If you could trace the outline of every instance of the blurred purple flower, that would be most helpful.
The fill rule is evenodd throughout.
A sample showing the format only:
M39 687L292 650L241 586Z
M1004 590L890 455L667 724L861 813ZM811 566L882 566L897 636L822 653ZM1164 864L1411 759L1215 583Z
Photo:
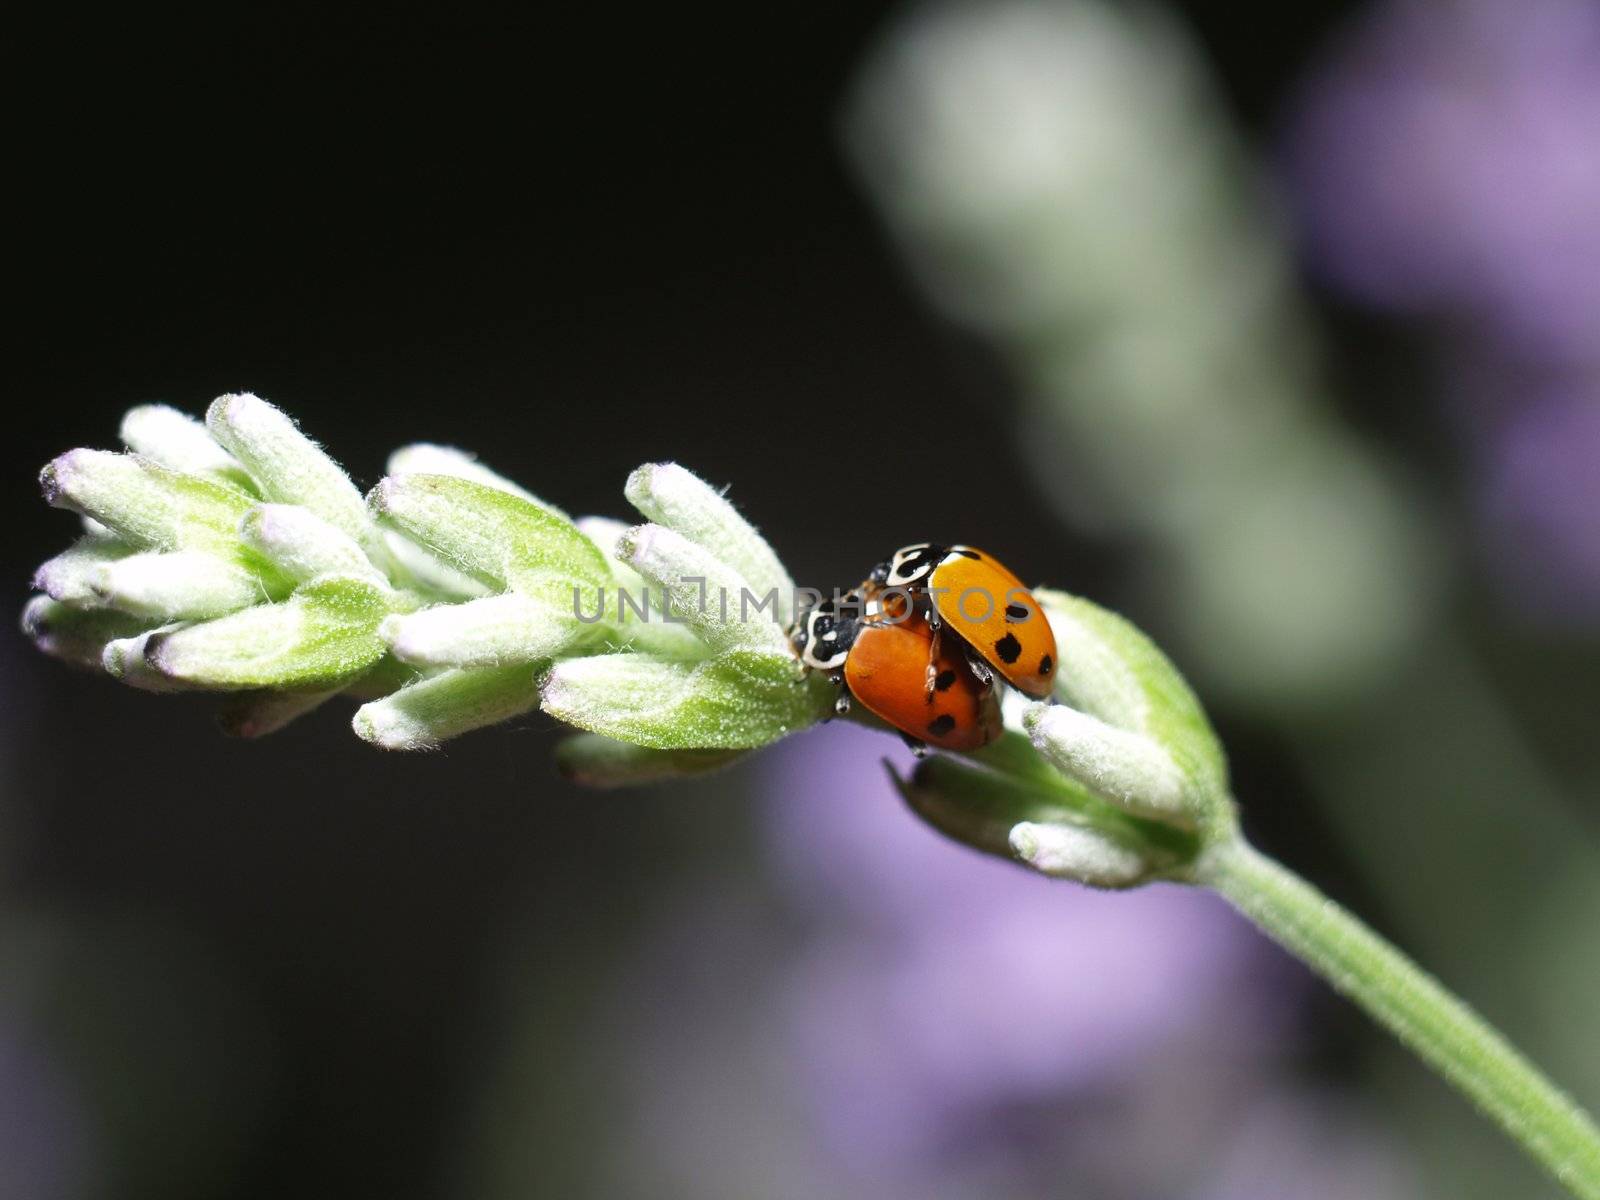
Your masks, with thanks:
M1600 3L1590 0L1420 2L1389 0L1353 29L1309 80L1289 125L1288 168L1313 269L1364 303L1446 322L1462 335L1444 343L1451 418L1465 434L1481 488L1477 499L1493 573L1513 600L1539 617L1593 622L1600 613L1600 503L1593 464L1600 460Z
M1314 267L1335 285L1376 306L1477 318L1520 357L1594 361L1600 354L1600 7L1594 0L1461 0L1452 4L1392 0L1353 29L1309 80L1288 132L1289 168Z
M90 1194L96 1155L90 1120L79 1095L58 1059L44 1046L41 1030L0 1008L0 1195L48 1200L64 1200Z
M1225 1060L1267 1053L1281 1044L1302 975L1212 896L1171 886L1110 895L1049 881L945 840L910 816L878 763L888 750L905 757L888 738L854 726L835 725L783 743L764 758L773 844L797 904L818 926L789 983L794 1049L828 1140L852 1157L914 1159L969 1140L994 1113L1067 1100L1090 1089L1109 1087L1185 1038L1203 1038L1209 1055Z
M1489 447L1482 491L1485 518L1494 537L1496 570L1504 586L1527 604L1552 617L1595 620L1600 599L1600 383L1591 390L1559 388L1503 416L1500 431Z

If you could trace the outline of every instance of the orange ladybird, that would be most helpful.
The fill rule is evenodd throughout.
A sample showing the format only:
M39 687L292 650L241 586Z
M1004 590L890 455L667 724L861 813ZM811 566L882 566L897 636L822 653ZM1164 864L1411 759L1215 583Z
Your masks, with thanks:
M924 612L900 610L891 616L853 592L836 603L823 602L802 616L791 633L796 647L807 666L832 671L853 698L904 735L914 748L926 743L951 751L973 751L995 740L1002 731L1000 705L993 684L975 673L961 645L948 641L942 649L935 646L934 630ZM931 670L933 687L923 684ZM848 698L841 696L841 709L848 708Z
M965 545L942 546L924 543L905 546L872 572L868 588L899 590L916 598L925 594L927 609L936 633L953 632L1014 688L1037 700L1050 696L1058 657L1054 634L1040 605L1016 575L989 554Z

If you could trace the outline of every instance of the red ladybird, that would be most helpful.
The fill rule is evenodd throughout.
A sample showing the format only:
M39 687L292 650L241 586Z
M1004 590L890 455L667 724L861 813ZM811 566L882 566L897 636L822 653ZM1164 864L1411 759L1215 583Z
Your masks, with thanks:
M852 698L896 729L915 747L923 743L954 751L973 751L995 740L1002 731L999 699L991 682L975 673L962 647L952 639L940 648L926 613L903 609L887 613L856 591L836 602L824 602L801 616L792 633L796 647L807 666L833 672ZM933 687L924 686L931 670Z

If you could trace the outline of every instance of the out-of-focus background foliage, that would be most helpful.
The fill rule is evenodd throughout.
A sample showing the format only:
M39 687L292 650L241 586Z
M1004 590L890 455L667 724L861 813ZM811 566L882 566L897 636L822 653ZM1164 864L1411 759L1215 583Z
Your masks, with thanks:
M1600 126L1600 9L1590 0L1314 3L1286 7L1007 0L986 4L597 13L506 24L92 28L23 49L13 71L14 341L3 482L5 595L20 610L29 573L72 529L37 501L33 473L62 448L110 444L125 406L160 399L197 412L220 391L250 388L291 410L368 485L392 446L419 438L463 445L571 511L624 515L619 485L639 461L676 458L730 490L807 585L849 583L896 544L933 537L983 544L1022 573L1126 610L1188 670L1224 734L1251 834L1431 964L1593 1109L1600 1097ZM705 783L596 795L554 777L547 724L529 719L415 759L374 753L325 711L257 745L220 738L203 701L140 695L44 660L13 633L0 641L0 1194L31 1199L275 1196L1080 1198L1084 1200L1501 1200L1555 1193L1456 1097L1213 900L1167 888L1113 897L1040 881L941 841L900 811L879 764L893 742L837 726L801 735Z

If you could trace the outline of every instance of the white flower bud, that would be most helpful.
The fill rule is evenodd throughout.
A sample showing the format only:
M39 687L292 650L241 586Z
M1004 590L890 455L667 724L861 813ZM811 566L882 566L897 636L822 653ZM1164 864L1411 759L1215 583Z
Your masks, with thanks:
M120 427L120 438L130 450L170 469L193 475L207 476L254 493L254 484L242 466L215 441L203 423L169 406L150 403L127 410Z
M1080 720L1035 706L1024 718L1036 745L1064 773L1085 783L1095 794L1131 812L1201 829L1209 838L1232 832L1235 819L1222 749L1196 697L1175 667L1143 633L1125 619L1079 597L1043 588L1033 591L1048 615L1060 651L1055 694L1085 717Z
M121 453L78 449L59 456L44 468L39 479L47 503L87 515L126 541L150 548L219 547L234 544L238 519L253 501L241 491L205 479L169 470L152 461Z
M168 553L145 552L103 562L87 574L87 584L102 603L129 613L166 620L211 618L231 613L264 598L260 581L235 563L202 551L179 550Z
M614 587L606 592L605 615L611 627L608 645L613 649L630 649L672 658L700 658L706 656L707 646L687 625L662 620L664 592L619 558L621 543L632 527L624 522L600 516L585 516L575 522L580 531L599 548L612 572Z
M636 653L618 653L560 660L541 679L542 706L547 713L579 728L638 745L664 749L738 749L758 747L815 722L832 708L832 688L815 674L802 678L792 661L761 653L731 651L695 664Z
M700 545L738 574L758 597L777 593L777 625L786 626L793 618L794 583L770 545L722 494L676 463L644 465L632 473L625 486L625 496L645 517Z
M478 728L505 721L535 709L540 701L533 670L524 663L509 667L449 670L412 684L387 697L363 705L354 716L351 726L360 738L387 750L432 750L446 740Z
M1065 706L1040 703L1030 707L1023 722L1035 748L1063 773L1084 785L1091 793L1133 814L1187 825L1192 823L1186 780L1166 751L1152 738L1110 726L1097 718Z
M596 547L563 516L522 497L456 477L440 475L387 476L373 491L368 499L374 514L454 567L498 589L507 587L559 603L571 603L574 584L596 589L610 582L611 573Z
M113 538L87 536L78 540L72 547L44 563L36 571L31 584L59 602L83 606L95 606L104 602L91 582L102 565L130 556L135 550L129 545Z
M1106 888L1131 887L1143 881L1147 873L1146 862L1137 852L1092 829L1074 825L1021 822L1010 831L1011 849L1023 863L1042 874L1071 879L1090 886Z
M377 625L389 611L390 593L363 577L327 576L301 587L286 602L260 605L221 618L151 637L146 652L147 662L167 676L199 686L231 690L249 688L317 688L345 682L373 665L384 653L384 644L377 635Z
M151 625L149 620L108 609L84 609L64 604L44 596L34 596L25 607L21 623L23 631L41 651L72 665L100 669L105 645L114 639L134 636Z
M437 556L396 530L382 530L385 546L401 577L422 591L455 600L466 599L489 595L494 589L448 565Z
M363 546L382 561L383 548L368 515L362 496L343 469L297 427L294 421L274 406L252 394L231 394L216 399L208 409L205 422L213 437L243 464L268 500L304 506Z
M702 546L663 526L648 524L629 530L617 544L618 559L663 591L672 616L692 629L714 651L736 648L759 650L792 660L793 654L783 628L776 622L773 596L753 593L744 577Z
M424 667L478 667L528 663L560 653L583 639L590 629L575 618L570 605L564 609L513 592L462 603L440 605L413 613L388 616L378 630L397 658Z
M363 575L382 585L387 582L355 540L305 507L285 504L260 504L249 510L240 522L240 537L243 542L269 559L290 579L301 582L329 573Z
M102 653L101 663L106 672L123 683L148 691L163 693L189 690L189 686L154 669L146 660L146 649L152 635L169 633L181 627L177 624L168 624L130 637L115 639L107 643Z

